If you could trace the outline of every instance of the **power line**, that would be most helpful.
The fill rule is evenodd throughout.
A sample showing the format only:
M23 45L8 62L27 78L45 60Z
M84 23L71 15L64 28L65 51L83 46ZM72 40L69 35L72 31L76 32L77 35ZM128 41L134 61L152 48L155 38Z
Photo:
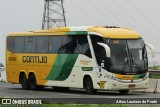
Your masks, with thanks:
M103 7L108 8L108 6L110 6L109 9L111 8L110 12L111 11L115 11L112 13L115 13L119 16L121 16L116 19L123 19L125 25L125 23L130 24L130 27L131 26L135 27L136 26L132 25L127 21L129 20L124 20L124 18L122 18L121 13L120 15L118 11L117 13L117 10L112 7L108 1L104 0L101 0L105 3L104 4L102 2L103 5L106 3L108 5ZM121 22L123 23L122 20Z
M128 15L126 16L128 16L135 22L142 28L143 28L143 31L144 29L146 34L146 31L149 35L153 35L149 32L148 31L148 30L144 28L146 27L141 26L141 24L129 14L128 13L116 0L112 1L116 4L118 4L116 5L124 11L122 12L126 12L124 13ZM160 44L154 41L152 37L145 36L148 38L148 39L155 43L159 46L160 46Z
M125 24L124 22L120 20L122 18L116 17L118 16L112 13L115 13L111 11L113 10L107 7L109 6L105 6L104 4L105 3L100 0L99 1L99 2L102 6L104 9L109 10L108 12L113 16L114 16L114 18L120 22L120 23ZM108 4L107 3L107 5L108 5ZM110 15L109 14L109 16L110 16Z
M127 3L134 8L135 11L145 20L150 24L153 26L151 27L154 27L156 31L158 31L160 30L156 27L158 26L156 26L146 17L140 12L142 11L138 11L140 10L135 6L132 4L134 3L132 3L128 0L127 1Z
M89 0L86 0L86 2L87 2L93 7L94 7L95 10L104 17L104 15L105 17L106 15L105 19L106 18L110 19L109 21L113 23L115 22L111 21L113 20L108 17L109 16L106 16L107 15L105 14L98 8L93 4L94 3Z
M83 14L84 14L91 19L94 23L98 24L98 21L96 20L91 16L84 10L78 5L73 1L71 0L70 1L73 5L74 6L77 8L78 7Z
M142 27L145 31L142 32L145 33L146 35L146 33L150 35L153 35L149 32L148 31L148 30L144 28L143 27L139 22L137 22L138 21L131 16L131 15L126 12L124 8L122 8L117 2L118 5L125 13L126 14L131 18L135 23L136 21L139 26L141 26L141 29ZM71 0L71 1L74 5L75 6L79 8L84 14L90 18L92 19L90 20L95 20L93 21L97 23L97 19L96 21L93 17L89 17L91 16L87 14L89 13L85 13L87 12L80 7L78 6L80 5L78 5ZM91 2L88 0L86 1L93 7L94 7L95 10L100 14L104 16L106 16L106 14L105 14ZM157 43L157 46L160 46L159 43L158 43L154 41L152 37L150 36L148 37L147 35L146 38L148 38L151 42L155 42L156 45ZM102 3L101 6L103 6L105 8L107 7ZM119 12L115 12L117 14L119 14ZM113 15L112 11L111 14ZM109 5L109 3L106 4ZM115 9L111 9L114 10L115 11ZM118 20L120 19L118 18L117 18ZM126 19L125 23L127 21ZM121 23L123 23L122 20ZM106 2L105 0L103 1ZM128 24L130 24L129 22Z

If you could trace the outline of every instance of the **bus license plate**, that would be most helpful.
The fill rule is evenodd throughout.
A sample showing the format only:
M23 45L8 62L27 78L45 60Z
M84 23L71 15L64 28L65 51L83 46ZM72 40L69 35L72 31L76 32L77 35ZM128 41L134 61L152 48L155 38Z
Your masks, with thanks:
M130 88L135 88L135 84L131 84L127 86Z

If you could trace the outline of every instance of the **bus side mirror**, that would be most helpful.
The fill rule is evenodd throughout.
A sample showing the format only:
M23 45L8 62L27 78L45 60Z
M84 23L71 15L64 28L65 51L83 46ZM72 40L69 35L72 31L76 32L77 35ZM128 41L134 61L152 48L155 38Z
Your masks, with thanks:
M105 49L106 53L106 57L109 58L111 57L111 52L109 46L106 44L98 42L97 44L101 46Z
M145 43L145 46L150 48L152 56L153 57L155 57L155 49L151 44Z

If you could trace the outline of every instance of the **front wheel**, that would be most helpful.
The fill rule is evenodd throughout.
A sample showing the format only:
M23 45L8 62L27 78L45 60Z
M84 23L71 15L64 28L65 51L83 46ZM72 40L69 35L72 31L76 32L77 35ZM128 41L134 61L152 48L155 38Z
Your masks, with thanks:
M30 74L32 75L29 75L29 86L31 90L36 90L37 89L37 85L36 78L34 74Z
M97 90L96 91L93 87L93 83L91 78L89 77L87 77L84 82L85 82L85 87L87 95L88 94L94 94Z
M130 91L128 90L119 90L120 94L125 95Z

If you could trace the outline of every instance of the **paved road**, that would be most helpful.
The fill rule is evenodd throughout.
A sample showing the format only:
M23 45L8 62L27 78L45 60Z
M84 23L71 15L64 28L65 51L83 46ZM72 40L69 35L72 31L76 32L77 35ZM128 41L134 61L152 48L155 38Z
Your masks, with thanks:
M108 91L99 92L94 95L89 95L85 94L85 91L81 89L71 89L71 90L66 92L58 91L54 91L52 88L48 87L43 90L34 91L28 90L22 90L20 85L11 84L7 83L4 83L0 82L0 97L7 98L53 98L57 99L61 98L66 98L72 100L77 100L87 98L89 99L90 98L94 99L93 102L97 101L97 97L98 99L101 98L103 99L108 98L127 98L125 99L134 98L132 99L139 98L160 98L160 93L152 94L154 93L147 93L133 92L129 92L129 94L125 95L121 95L117 92L106 92ZM59 99L61 100L63 99Z

